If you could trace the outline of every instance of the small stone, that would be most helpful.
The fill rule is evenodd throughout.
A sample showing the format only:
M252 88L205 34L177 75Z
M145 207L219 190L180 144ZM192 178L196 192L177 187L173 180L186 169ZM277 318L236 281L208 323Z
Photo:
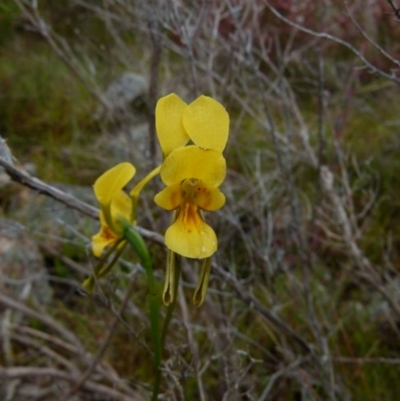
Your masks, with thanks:
M109 106L109 110L100 110L97 114L98 117L107 117L108 120L118 121L135 118L143 119L143 112L146 108L147 83L145 79L140 75L130 72L126 72L110 84L104 93L104 97Z

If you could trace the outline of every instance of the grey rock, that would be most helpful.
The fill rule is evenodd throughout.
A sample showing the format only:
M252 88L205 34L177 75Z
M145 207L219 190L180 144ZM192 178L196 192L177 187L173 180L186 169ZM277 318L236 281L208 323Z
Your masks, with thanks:
M106 90L103 96L110 107L105 116L105 110L100 111L97 116L106 117L111 120L123 121L127 119L143 119L144 112L146 108L146 104L147 84L145 79L140 75L130 72L125 72L111 83Z
M147 89L146 81L143 77L137 74L130 72L126 72L111 83L105 93L107 100L116 105L124 105L145 94Z
M124 161L128 161L135 165L139 171L147 172L151 165L150 159L148 125L146 122L141 124L128 124L117 128L111 132L104 134L99 140L100 147L104 149L116 164Z
M22 300L30 299L38 306L44 305L49 303L52 297L52 291L47 279L46 274L45 262L35 242L20 224L8 219L0 219L0 291L5 294L17 299Z
M89 237L95 233L98 227L99 223L90 218L83 215L79 212L68 207L58 201L27 188L23 188L19 193L15 194L10 201L10 205L8 211L8 215L25 225L28 229L41 237L44 241L49 240L77 240L80 244L84 243L87 236ZM91 187L86 187L55 183L50 184L70 194L87 203L97 207L98 205Z

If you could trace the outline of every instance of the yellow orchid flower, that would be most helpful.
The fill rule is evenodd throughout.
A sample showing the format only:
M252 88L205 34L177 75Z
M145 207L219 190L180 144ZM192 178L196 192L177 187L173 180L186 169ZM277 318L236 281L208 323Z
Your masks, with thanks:
M122 190L134 176L136 172L135 167L129 163L121 163L107 171L97 179L94 185L94 189L95 195L101 207L100 216L101 227L99 232L92 237L92 247L93 253L96 257L100 256L105 248L113 245L123 237L123 225L121 225L121 219L134 224L137 202L139 194L144 185L160 171L160 166L151 172L133 188L129 195ZM123 242L118 246L120 247L125 243Z
M166 278L163 294L163 300L166 305L171 304L175 298L178 273L175 264L175 253L190 258L202 259L200 279L193 298L194 303L199 307L204 301L210 276L211 256L217 249L218 244L215 232L204 220L203 211L216 211L224 205L225 197L218 188L225 178L226 172L226 163L222 154L227 142L229 130L229 115L220 103L208 96L201 96L188 105L175 94L171 94L160 99L156 107L156 127L158 137L165 159L161 167L160 176L167 187L155 196L155 203L166 210L175 211L173 221L165 234L165 244L169 249L168 254ZM193 144L185 147L190 140Z
M101 224L100 231L92 237L92 250L95 257L100 257L106 247L111 246L121 239L122 233L113 231L113 229L109 227L102 211L100 213L100 220ZM117 213L119 214L129 221L128 218L130 215L131 207L131 203L128 197L128 203L126 208L118 210L118 213L115 209L110 213L116 215ZM113 224L114 226L119 223L113 219ZM123 241L119 246L120 248L123 244Z
M226 173L226 163L222 154L228 138L229 128L229 116L224 107L214 99L202 95L188 105L175 94L171 94L160 99L156 106L156 125L158 138L165 158L160 174L162 181L168 186L156 196L154 201L161 207L167 210L176 210L176 216L174 222L167 230L165 237L166 246L171 250L183 256L202 259L210 256L217 250L217 239L215 233L211 227L205 223L201 211L215 211L221 208L225 202L225 196L219 191L218 187L224 180ZM194 145L184 146L191 140Z

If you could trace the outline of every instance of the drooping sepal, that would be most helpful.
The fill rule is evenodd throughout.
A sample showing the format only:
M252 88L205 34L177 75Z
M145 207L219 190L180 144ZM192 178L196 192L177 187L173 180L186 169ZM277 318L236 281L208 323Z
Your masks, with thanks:
M168 306L174 301L175 297L176 281L175 283L176 277L176 253L169 249L167 251L167 260L166 275L163 293L163 303Z
M200 275L199 282L194 294L193 301L194 304L199 307L200 306L204 303L205 297L207 292L210 274L211 268L211 257L209 257L202 260L201 270Z

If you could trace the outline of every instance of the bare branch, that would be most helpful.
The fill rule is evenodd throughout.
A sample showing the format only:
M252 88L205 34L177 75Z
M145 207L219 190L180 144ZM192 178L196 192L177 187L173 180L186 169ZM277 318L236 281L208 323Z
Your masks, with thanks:
M393 57L374 41L368 35L357 22L353 14L350 10L348 4L346 1L346 5L347 11L353 23L357 29L366 40L385 57L393 63L399 67L400 67L400 63L399 60L398 60Z
M37 1L33 2L29 8L24 5L22 1L18 0L14 0L14 1L35 29L48 43L53 51L69 69L81 82L92 95L108 110L110 106L105 98L98 89L91 83L88 75L76 59L64 38L58 38L57 36L41 16L37 7Z
M135 280L136 276L132 275L129 286L117 314L111 324L107 334L104 339L102 344L99 349L97 354L93 360L91 364L85 372L80 378L74 387L65 398L65 401L67 401L69 397L78 392L80 388L84 386L84 384L93 372L98 364L101 360L106 350L117 327L120 317L123 313L128 304L130 298L134 289Z
M162 37L159 31L157 18L156 7L153 0L148 2L147 7L148 21L150 37L150 41L152 49L151 53L150 74L148 96L148 105L149 109L148 113L149 135L149 148L152 168L155 168L157 164L156 156L157 152L155 123L155 108L158 97L159 73L162 50Z
M327 33L314 31L290 20L277 11L269 2L268 0L264 0L264 3L272 13L280 19L288 24L293 27L301 31L319 38L327 39L334 42L338 43L346 47L362 61L372 72L381 76L396 83L400 83L400 78L393 74L395 73L390 74L373 65L369 60L365 57L352 45L348 42L332 35Z
M219 266L213 263L213 267L221 277L232 285L236 292L239 298L248 305L252 305L256 311L262 315L268 320L275 325L278 330L284 333L294 340L300 345L303 350L312 355L314 355L314 352L311 346L289 326L281 320L272 312L267 309L251 294L244 289L232 275L225 271Z
M387 1L392 8L393 11L397 19L400 21L400 8L396 7L393 1L394 0L387 0Z
M46 183L15 167L9 163L4 159L0 157L0 164L10 176L15 181L21 184L46 195L94 219L99 220L99 209L96 208L78 199L72 195ZM162 244L164 243L163 237L159 234L138 226L136 226L137 231L145 238L154 242Z
M351 364L357 364L361 365L366 364L380 364L399 365L400 363L400 359L392 358L379 358L381 357L373 358L363 358L343 357L332 357L331 359L334 363Z
M25 186L35 190L48 196L90 217L97 220L99 219L99 210L92 206L88 205L88 204L61 190L44 182L37 178L15 167L2 158L0 158L0 164L13 180Z
M55 368L46 368L31 366L33 367L12 367L8 368L0 367L0 376L7 379L26 378L49 376L56 379L65 380L69 382L74 382L80 377ZM127 401L144 401L144 399L138 392L134 396L121 393L112 388L106 386L92 381L86 381L83 386L87 390L105 395L111 397L116 400Z

